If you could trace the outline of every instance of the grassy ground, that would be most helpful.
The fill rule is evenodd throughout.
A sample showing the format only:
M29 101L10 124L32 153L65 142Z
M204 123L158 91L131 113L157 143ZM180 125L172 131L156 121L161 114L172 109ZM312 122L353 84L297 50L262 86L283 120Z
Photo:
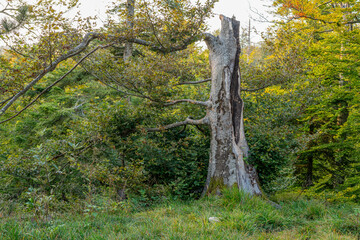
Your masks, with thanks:
M13 214L9 216L2 215L0 219L0 239L105 239L327 239L360 239L360 206L339 204L327 204L317 200L306 200L302 199L280 203L282 209L276 209L265 201L257 198L250 198L243 194L229 190L221 197L212 197L196 201L186 202L174 201L147 208L122 210L118 210L114 212L105 211L91 211L86 214L66 213L55 215L46 220L28 215ZM218 217L221 222L209 222L209 217Z

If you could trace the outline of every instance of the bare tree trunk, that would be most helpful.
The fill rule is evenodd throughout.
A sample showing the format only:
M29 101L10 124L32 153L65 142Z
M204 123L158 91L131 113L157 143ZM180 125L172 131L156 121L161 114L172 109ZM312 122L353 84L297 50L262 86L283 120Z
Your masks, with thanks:
M248 157L249 149L244 135L243 112L244 105L240 95L240 82L239 59L240 52L239 33L240 22L221 15L221 32L219 37L215 37L210 34L206 35L205 40L210 52L210 62L212 74L212 83L210 96L211 108L209 108L207 114L211 130L211 149L208 173L204 194L215 193L219 193L223 187L231 187L235 185L240 189L253 195L261 195L261 190L258 181L255 169L247 164L244 159Z
M126 5L127 11L127 20L126 24L129 29L128 30L131 35L134 27L134 21L133 23L134 17L134 10L135 0L127 0L127 7ZM133 43L131 42L126 42L123 56L123 59L126 63L132 55L133 49Z

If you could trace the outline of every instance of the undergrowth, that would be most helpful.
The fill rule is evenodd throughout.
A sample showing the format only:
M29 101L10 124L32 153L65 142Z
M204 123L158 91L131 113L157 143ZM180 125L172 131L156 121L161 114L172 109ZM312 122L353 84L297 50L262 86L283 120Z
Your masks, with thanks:
M96 201L92 204L85 205L84 209L68 212L54 212L44 217L34 215L33 212L23 211L14 203L1 205L0 232L0 239L124 239L358 239L360 230L360 207L356 205L329 203L318 200L301 198L297 199L283 199L279 204L282 208L276 209L266 201L256 197L251 197L244 193L233 190L227 190L220 196L210 196L199 200L185 201L166 200L156 205L148 206L140 205L135 201L124 201L119 203L103 201ZM209 221L209 217L216 217L218 221Z

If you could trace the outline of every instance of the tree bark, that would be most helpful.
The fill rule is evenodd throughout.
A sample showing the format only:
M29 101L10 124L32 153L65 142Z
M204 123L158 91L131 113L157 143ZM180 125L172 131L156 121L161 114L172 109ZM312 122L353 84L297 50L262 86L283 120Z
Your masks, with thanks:
M208 120L211 130L211 149L207 180L203 194L220 193L222 188L236 186L240 189L252 195L260 195L262 194L258 181L256 172L254 168L246 163L245 160L248 156L249 150L245 137L243 119L243 101L240 96L240 82L239 59L240 54L239 31L240 22L221 15L221 32L219 36L215 37L210 34L206 34L205 41L209 49L211 70L212 74L212 83L210 97L211 106L208 110L207 114Z
M134 10L135 0L127 0L127 19L126 24L131 35L132 35L133 30L134 26ZM123 56L123 60L126 62L128 62L130 57L132 56L133 50L133 44L131 41L127 41L126 43L125 41L125 47Z

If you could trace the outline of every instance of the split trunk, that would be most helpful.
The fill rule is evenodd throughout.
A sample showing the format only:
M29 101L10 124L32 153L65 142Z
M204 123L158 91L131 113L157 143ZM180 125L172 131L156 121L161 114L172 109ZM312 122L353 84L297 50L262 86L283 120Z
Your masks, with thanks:
M240 54L239 33L240 22L220 15L221 23L221 34L217 37L210 34L206 34L205 40L209 50L212 76L210 99L211 105L208 110L207 117L211 130L211 149L208 173L204 194L220 193L222 188L235 186L244 191L252 195L261 195L261 191L255 169L246 163L245 161L249 154L249 149L244 135L243 113L244 103L240 96L240 83L239 58Z

